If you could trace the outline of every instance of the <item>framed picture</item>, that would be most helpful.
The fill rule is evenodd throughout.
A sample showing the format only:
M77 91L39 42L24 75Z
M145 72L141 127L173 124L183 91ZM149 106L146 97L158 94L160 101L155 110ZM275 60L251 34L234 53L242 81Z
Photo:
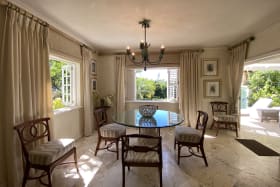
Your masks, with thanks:
M91 73L92 75L96 75L96 63L94 59L91 63Z
M220 85L220 80L204 80L204 97L220 97L221 90Z
M92 92L96 92L97 88L97 80L95 79L93 79L91 80Z
M202 72L204 73L201 73L205 76L217 76L218 74L218 59L203 59Z

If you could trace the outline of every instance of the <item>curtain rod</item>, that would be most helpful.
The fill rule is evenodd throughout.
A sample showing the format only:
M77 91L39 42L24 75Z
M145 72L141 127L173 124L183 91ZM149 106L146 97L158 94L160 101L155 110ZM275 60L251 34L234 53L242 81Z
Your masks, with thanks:
M244 43L248 43L255 40L255 37L253 36L251 36L246 39L228 48L228 50L231 50L236 47Z
M9 8L16 11L17 12L22 15L28 17L28 18L33 20L43 26L44 26L48 27L49 25L48 23L44 21L30 13L23 9L9 2L8 1L7 8Z

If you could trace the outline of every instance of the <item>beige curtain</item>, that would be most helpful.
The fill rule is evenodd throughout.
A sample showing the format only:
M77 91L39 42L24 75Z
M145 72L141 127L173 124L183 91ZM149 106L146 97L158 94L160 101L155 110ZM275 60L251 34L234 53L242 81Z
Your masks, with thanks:
M183 116L185 120L185 124L192 126L194 126L196 121L197 112L198 104L198 95L199 73L198 69L199 65L199 52L191 51L187 51L180 55L180 66L179 95L179 110L180 112Z
M87 136L91 136L94 130L93 110L93 98L91 88L91 82L90 78L91 70L91 64L94 59L93 60L93 55L91 50L90 50L84 46L82 46L82 52L83 72L83 97L84 117L84 135Z
M125 62L126 58L125 55L119 55L115 57L116 67L116 112L121 112L125 110Z
M21 154L17 135L13 128L14 125L22 121L39 117L52 116L51 86L51 82L48 63L49 55L47 39L48 35L48 27L41 24L16 10L10 3L7 7L0 9L6 13L4 17L0 18L4 20L3 24L0 29L2 29L0 39L1 44L0 47L0 83L1 87L0 98L0 138L1 136L0 145L0 167L1 172L0 179L0 186L16 187L21 186L22 178L22 167Z
M230 107L231 113L239 113L239 109L238 105L240 88L242 79L244 64L246 57L247 52L249 43L245 42L240 45L231 49L230 55L230 59L228 68L229 82L229 89L230 103Z

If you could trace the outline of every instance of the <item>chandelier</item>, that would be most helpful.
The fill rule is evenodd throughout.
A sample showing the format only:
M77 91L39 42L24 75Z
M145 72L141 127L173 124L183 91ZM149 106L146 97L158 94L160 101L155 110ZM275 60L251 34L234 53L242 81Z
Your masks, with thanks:
M150 27L150 24L151 20L145 19L141 20L143 21L139 21L139 24L143 26L141 27L144 28L144 40L141 40L140 45L141 54L142 60L136 60L135 53L131 51L130 47L128 46L127 45L126 53L131 62L135 64L136 65L140 65L144 64L144 71L146 71L146 68L147 64L154 65L159 64L161 61L163 57L164 51L165 49L163 45L161 45L159 57L157 61L150 61L149 56L148 48L150 47L150 43L147 43L146 36L146 29Z

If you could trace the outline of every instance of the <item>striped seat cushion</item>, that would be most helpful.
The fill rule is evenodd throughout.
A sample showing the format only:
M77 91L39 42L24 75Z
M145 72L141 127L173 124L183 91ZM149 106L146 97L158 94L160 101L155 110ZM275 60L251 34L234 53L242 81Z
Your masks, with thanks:
M157 152L153 151L146 152L142 152L128 151L126 157L123 159L127 162L142 163L158 163L160 162L159 155Z
M102 137L116 138L126 134L126 128L123 126L113 123L112 124L108 124L101 127L100 128L100 133Z
M238 116L234 115L216 115L213 117L215 121L219 121L230 122L238 122Z
M74 147L74 139L57 139L59 140L55 140L40 144L33 149L29 151L29 159L32 164L47 165L51 163L59 158L69 151L71 149Z
M198 130L197 129L185 126L176 126L175 131L175 139L180 142L197 143L199 143L200 140L202 135L202 131Z

